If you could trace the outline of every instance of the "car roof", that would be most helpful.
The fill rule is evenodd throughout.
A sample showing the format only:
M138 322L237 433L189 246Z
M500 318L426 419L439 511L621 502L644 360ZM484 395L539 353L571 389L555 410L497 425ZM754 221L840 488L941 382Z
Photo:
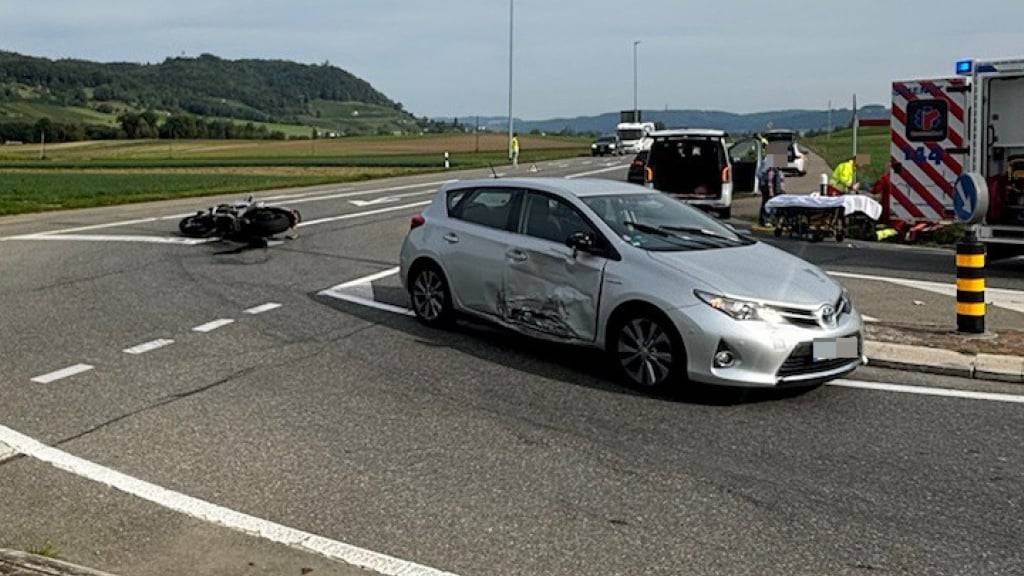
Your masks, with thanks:
M647 188L621 181L592 178L568 179L564 178L538 177L536 178L495 178L457 181L443 186L442 191L465 188L496 187L523 188L548 192L562 196L584 197L615 194L628 194L633 193L640 194L651 193Z
M708 129L671 129L652 132L650 137L666 137L687 136L712 137L725 138L726 132L722 130Z

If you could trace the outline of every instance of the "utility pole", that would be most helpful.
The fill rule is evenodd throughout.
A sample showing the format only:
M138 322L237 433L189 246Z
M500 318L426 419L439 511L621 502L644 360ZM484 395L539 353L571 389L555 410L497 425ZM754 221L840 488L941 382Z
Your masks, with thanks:
M41 139L40 160L44 160L45 158L45 130L41 130Z
M859 119L859 114L857 104L857 97L854 93L853 98L853 154L855 157L858 153Z
M509 83L508 106L508 156L511 161L513 153L512 145L514 134L513 103L513 75L514 33L514 0L509 0Z
M480 149L479 141L480 137L480 120L479 116L476 116L474 134L475 132L475 152L479 153Z
M831 140L832 133L834 129L833 126L833 111L832 100L828 100L828 134L827 139Z
M638 103L638 47L642 42L638 40L633 42L633 73L634 79L633 86L634 122L640 122Z

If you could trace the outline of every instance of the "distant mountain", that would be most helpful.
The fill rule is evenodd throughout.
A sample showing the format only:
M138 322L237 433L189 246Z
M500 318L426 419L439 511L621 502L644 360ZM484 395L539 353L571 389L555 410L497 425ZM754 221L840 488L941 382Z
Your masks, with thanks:
M646 121L661 122L668 128L714 128L736 133L744 133L763 130L769 127L791 129L801 131L815 131L827 129L829 125L829 114L827 110L786 110L741 114L719 111L691 110L680 110L648 111L644 110L643 117ZM612 133L619 121L619 113L606 113L601 115L543 120L516 120L517 131L526 132L537 130L549 133L566 131L580 133ZM507 130L507 117L491 116L480 118L480 124L490 130ZM890 112L883 106L874 105L861 108L860 118L888 118ZM848 126L852 119L852 109L837 109L832 112L833 127ZM476 117L462 117L459 122L471 126ZM448 118L437 120L452 121Z
M184 112L202 116L230 118L248 121L316 125L336 130L344 121L388 120L375 127L396 129L415 120L396 103L355 75L327 63L312 65L280 60L227 60L206 53L195 58L182 57L169 58L158 64L104 63L70 59L53 60L0 51L0 107L9 110L7 121L34 120L31 116L47 106L77 108L80 116L87 117L90 110L103 114L150 109L169 113ZM26 111L29 117L18 118L18 110Z

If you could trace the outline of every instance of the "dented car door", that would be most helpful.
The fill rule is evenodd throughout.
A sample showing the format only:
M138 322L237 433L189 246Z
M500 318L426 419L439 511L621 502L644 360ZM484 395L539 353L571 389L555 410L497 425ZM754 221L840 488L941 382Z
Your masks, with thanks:
M505 266L499 312L503 322L521 330L567 340L591 342L595 340L597 315L606 258L570 248L565 241L574 233L581 232L598 237L596 230L578 210L566 202L553 196L531 191L526 194L518 233L505 255Z

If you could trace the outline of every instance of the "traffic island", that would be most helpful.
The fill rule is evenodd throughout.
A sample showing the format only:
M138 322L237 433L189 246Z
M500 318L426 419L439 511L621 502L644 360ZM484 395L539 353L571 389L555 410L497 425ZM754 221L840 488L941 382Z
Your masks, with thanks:
M66 562L38 555L4 549L0 549L0 576L112 576L110 574L79 566Z
M961 334L937 327L884 324L869 324L865 330L866 341L865 352L872 366L985 380L1024 384L1024 358L1018 355L1024 348L1024 331L1007 330L981 338Z

